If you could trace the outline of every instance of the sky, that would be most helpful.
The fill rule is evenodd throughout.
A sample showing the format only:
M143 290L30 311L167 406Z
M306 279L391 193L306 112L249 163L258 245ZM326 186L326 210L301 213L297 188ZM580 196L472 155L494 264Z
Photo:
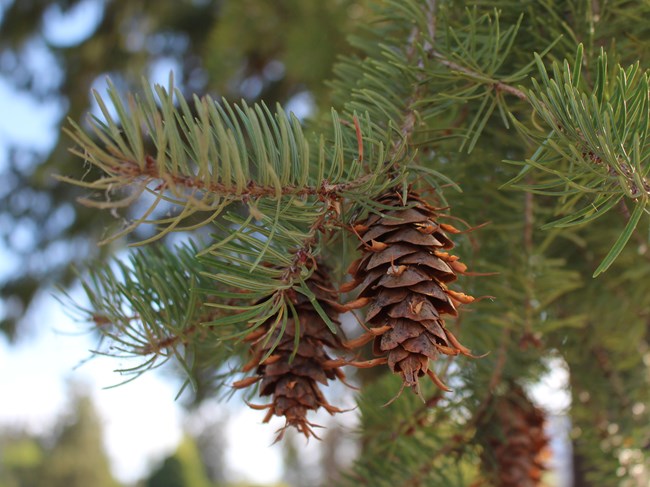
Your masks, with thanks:
M113 371L121 366L114 358L99 357L86 361L97 344L84 325L73 321L59 302L50 295L42 295L27 319L29 328L34 329L33 335L12 347L0 336L0 390L2 394L0 425L22 425L30 431L39 434L49 431L69 405L69 382L84 384L93 399L104 427L105 444L115 476L121 481L129 483L137 480L166 455L173 452L181 438L187 418L184 410L175 399L180 384L166 379L158 372L150 372L130 383L110 388L124 379ZM236 400L224 405L209 401L202 409L202 415L227 416L226 435L228 443L225 460L230 479L263 483L278 481L282 473L280 445L271 446L275 430L283 424L277 417L269 425L260 423L264 413L241 407L241 401ZM36 102L28 94L18 92L0 76L0 112L11 113L12 117L0 117L0 165L6 163L6 148L8 144L19 144L46 153L55 142L62 109L56 103ZM88 0L69 16L62 16L53 9L45 25L45 32L49 40L60 45L77 42L90 34L99 17L101 0ZM566 373L560 364L555 364L545 381L533 389L535 397L552 412L561 413L568 405L568 396L559 392L566 384ZM51 72L51 61L36 43L32 48L36 68ZM11 260L5 249L0 248L0 275L12 271L19 263ZM155 66L150 73L154 81L164 83L171 65ZM297 100L291 109L299 111L309 104L309 100ZM356 412L347 413L345 422L355 423ZM556 435L557 448L563 449L561 432ZM316 453L313 443L303 445L307 452ZM255 466L251 469L250 458L255 458Z

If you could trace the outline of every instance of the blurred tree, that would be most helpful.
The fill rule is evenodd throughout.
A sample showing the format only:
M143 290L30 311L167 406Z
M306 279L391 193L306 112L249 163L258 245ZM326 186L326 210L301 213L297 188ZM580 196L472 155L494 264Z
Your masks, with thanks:
M148 477L144 483L145 487L181 487L190 486L186 482L183 473L183 466L180 460L174 455L165 458L160 466Z
M5 432L0 433L0 487L115 487L119 485L112 476L102 442L102 430L92 402L88 397L73 393L72 410L56 427L60 430L42 437L35 436L22 432L17 433Z
M114 487L118 485L111 474L108 460L104 452L100 422L90 398L86 396L77 396L74 405L74 412L70 416L54 439L52 446L47 448L42 467L41 484L50 487Z
M207 476L213 484L223 484L226 479L225 452L227 447L227 440L225 432L225 428L228 418L225 414L219 414L216 418L212 418L208 421L201 421L201 426L199 431L193 435L195 439L201 461L205 468Z
M349 469L356 455L355 449L356 445L346 433L346 428L339 423L332 421L326 433L323 437L321 452L321 464L323 485L335 485L340 479L344 472Z
M309 485L309 479L313 482L318 475L313 468L311 469L306 464L307 458L303 453L299 443L303 440L292 432L285 437L283 447L283 459L284 469L283 478L289 485L298 486Z
M16 432L2 431L0 434L0 487L39 487L41 479L39 474L44 458L44 449L37 439L24 432L14 433Z
M89 96L90 88L103 89L105 76L110 76L122 91L139 85L141 76L164 77L173 69L177 84L185 95L209 93L229 98L288 103L299 100L308 104L312 94L323 94L323 79L329 76L336 55L348 49L345 34L352 22L363 14L358 0L323 2L316 0L245 1L217 0L160 2L151 0L129 2L109 0L21 0L0 3L0 81L35 100L37 107L49 107L50 117L56 126L68 117L81 122L88 109L97 109ZM98 250L94 243L116 220L108 215L101 217L73 203L80 193L52 179L53 174L82 177L88 168L81 167L68 153L69 140L57 137L52 148L35 150L36 143L13 143L0 154L0 246L10 257L7 269L0 269L0 332L15 337L17 322L38 291L54 282L69 284L74 277L69 264L93 257L103 257L110 252L109 246ZM319 102L327 106L327 100L319 95ZM45 138L48 134L33 134L35 138Z
M144 482L144 487L209 487L214 484L209 480L196 443L192 438L186 436L179 446L175 453L165 458L160 466L156 468Z

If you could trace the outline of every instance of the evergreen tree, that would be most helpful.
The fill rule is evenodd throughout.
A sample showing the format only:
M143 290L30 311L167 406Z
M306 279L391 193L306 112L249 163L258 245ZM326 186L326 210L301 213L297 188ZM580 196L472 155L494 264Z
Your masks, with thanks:
M199 418L196 424L190 425L190 431L195 441L202 464L208 478L212 483L217 485L224 484L226 479L225 453L228 449L228 445L226 437L225 426L228 421L228 414L221 414L215 418L211 410L206 415L212 413L207 419L201 420L201 414L193 414L193 418Z
M15 433L3 431L0 435L0 487L38 487L41 479L39 477L39 470L43 462L44 453L44 449L37 439L23 432Z
M79 486L116 487L120 485L113 479L102 443L102 430L93 405L89 397L75 395L71 410L56 427L54 431L42 436L36 436L23 432L3 431L0 435L0 487L56 487L60 486L73 487Z
M54 443L51 448L47 448L42 467L41 480L40 484L55 487L85 487L90 485L100 487L114 487L118 485L112 476L108 460L102 444L101 427L90 397L80 396L75 401L74 413L56 436Z
M329 98L333 107L304 124L278 105L231 103L206 96L186 100L170 79L168 87L144 85L138 94L125 97L112 85L107 98L95 95L103 115L69 129L77 154L101 176L61 178L91 191L84 204L117 214L129 208L123 226L103 243L111 242L144 226L153 229L127 261L95 266L82 276L90 305L80 310L105 336L111 350L142 358L141 366L123 372L139 374L171 358L187 370L188 384L245 389L265 421L276 415L308 437L318 435L312 411L343 412L323 394L324 385L347 381L343 366L380 370L362 382L359 396L361 453L339 485L540 485L548 441L543 432L544 414L529 399L525 386L540 379L550 363L564 363L569 371L576 485L634 485L647 474L648 410L648 213L650 157L647 23L635 21L650 13L648 4L624 1L493 1L377 0L352 39L355 54L338 62ZM344 338L340 322L352 313L359 325ZM173 247L158 243L174 231L187 243Z
M208 478L201 460L200 455L195 442L187 436L181 443L175 453L165 458L159 467L154 470L144 483L145 487L209 487L212 485Z

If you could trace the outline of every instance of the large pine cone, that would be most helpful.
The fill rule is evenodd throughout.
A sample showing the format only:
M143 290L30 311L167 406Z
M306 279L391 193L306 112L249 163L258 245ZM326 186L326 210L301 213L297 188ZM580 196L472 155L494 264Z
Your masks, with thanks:
M245 373L256 368L256 375L232 384L236 388L243 388L260 381L259 392L260 396L271 396L273 402L262 406L250 405L254 408L268 410L264 422L268 422L274 414L285 418L287 424L280 430L277 440L281 439L287 427L292 426L307 437L314 436L313 424L307 421L307 412L323 407L331 414L342 411L327 402L318 384L328 385L328 380L344 380L345 376L339 368L331 365L332 361L324 348L341 349L341 329L336 335L332 333L307 297L290 289L287 296L292 302L299 320L299 327L290 312L284 331L274 316L249 334L245 339L251 342L252 359L242 368ZM335 302L336 296L322 267L318 267L306 283L323 309L338 328L338 313L329 303ZM266 360L261 361L273 347L273 352ZM296 350L296 333L300 334Z
M483 438L484 450L482 457L483 470L498 487L536 487L540 485L542 475L545 469L544 460L549 453L548 446L548 439L544 432L545 414L530 401L521 388L515 387L504 396L500 397L495 401L492 409L493 413L488 418L483 432L488 436Z
M457 315L456 304L473 301L472 297L450 290L446 285L467 269L456 257L447 253L454 245L445 233L458 233L452 225L439 224L437 211L411 190L404 201L400 192L392 191L379 198L378 203L392 208L383 211L382 215L372 214L363 222L354 226L362 241L363 256L352 264L349 270L355 280L342 286L342 291L359 290L359 298L348 306L352 308L370 304L365 319L374 335L374 354L386 357L390 369L401 376L404 386L410 387L419 394L419 377L427 374L441 389L448 390L429 368L429 361L437 358L439 354L450 355L462 354L471 356L470 351L460 343L446 327L441 315Z

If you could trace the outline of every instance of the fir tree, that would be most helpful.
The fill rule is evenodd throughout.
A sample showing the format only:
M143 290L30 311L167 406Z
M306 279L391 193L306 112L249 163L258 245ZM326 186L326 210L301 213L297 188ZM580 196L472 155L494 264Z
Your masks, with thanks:
M212 485L207 476L204 465L202 464L196 443L191 438L185 437L175 453L165 458L162 462L148 477L144 482L144 487L209 487Z
M633 481L645 473L645 449L649 438L647 370L648 290L649 113L647 26L648 5L624 1L453 2L428 0L371 1L372 12L352 40L356 53L337 63L329 97L334 107L305 124L279 106L235 104L205 96L186 100L173 84L151 87L145 79L141 92L124 97L113 85L106 98L96 95L102 114L84 127L73 123L69 130L77 155L103 175L95 178L61 178L91 191L81 203L118 214L126 207L140 211L102 243L113 241L143 226L153 229L126 262L97 266L81 274L91 306L80 311L101 330L111 351L143 358L139 367L123 372L139 374L171 358L187 371L188 384L210 386L215 394L232 384L271 399L252 406L280 416L307 436L314 434L309 412L321 408L336 414L341 410L325 399L320 389L330 381L345 381L341 366L378 367L384 372L360 384L361 454L340 485L540 485L544 444L543 413L530 402L524 387L540 378L550 360L566 364L570 375L576 485L604 486ZM351 338L341 336L339 314L352 311L359 325ZM158 242L173 231L189 242L172 248ZM363 348L372 340L374 354Z
M113 487L118 485L111 475L109 462L105 454L101 440L101 426L91 401L89 397L79 397L76 402L76 416L71 424L65 425L58 436L54 447L47 453L42 467L43 471L43 484L53 486L80 486L91 485Z

